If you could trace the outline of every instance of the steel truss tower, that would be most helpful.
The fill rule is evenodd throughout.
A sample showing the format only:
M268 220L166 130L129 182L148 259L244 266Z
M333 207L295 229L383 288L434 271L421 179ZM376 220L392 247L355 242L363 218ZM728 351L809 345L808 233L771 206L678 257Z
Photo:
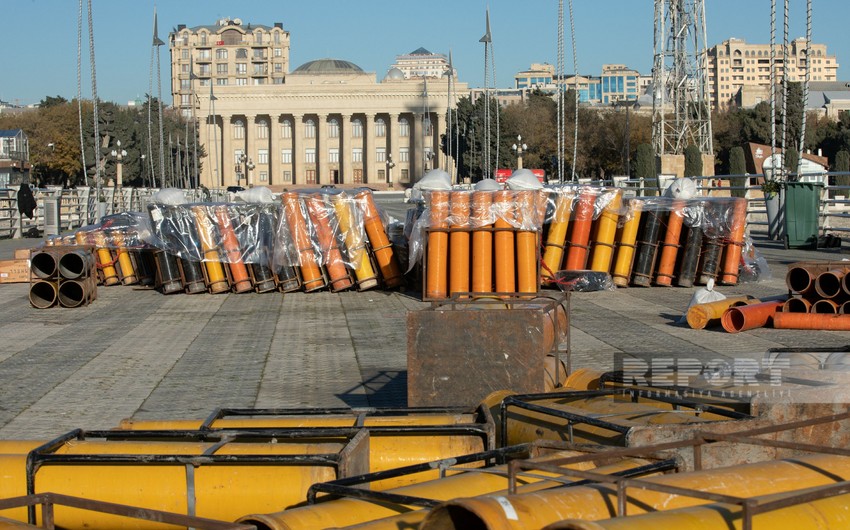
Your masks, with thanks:
M653 78L653 145L656 156L671 154L680 156L688 145L695 144L703 154L713 154L709 99L707 95L707 54L704 0L654 0L654 53Z

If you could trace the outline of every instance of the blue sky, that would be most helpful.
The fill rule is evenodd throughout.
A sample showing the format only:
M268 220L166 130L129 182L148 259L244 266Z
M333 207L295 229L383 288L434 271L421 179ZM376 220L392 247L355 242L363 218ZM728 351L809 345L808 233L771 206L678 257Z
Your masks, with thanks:
M190 26L212 24L221 17L240 18L246 23L272 24L279 21L291 33L291 69L310 60L327 57L349 60L382 78L397 55L423 47L433 52L452 54L460 80L472 86L484 85L484 51L478 40L485 33L484 11L489 4L498 87L511 87L514 74L535 62L557 63L557 0L432 0L424 3L407 0L241 0L161 0L158 4L160 38L167 42L167 33L178 24ZM70 99L76 95L77 28L78 0L3 0L5 49L3 56L4 73L0 81L0 100L27 105L56 94ZM123 103L148 92L154 2L147 0L93 0L98 95L103 99ZM574 0L579 73L599 75L602 63L619 63L649 74L652 61L653 0ZM733 36L761 44L770 41L770 0L705 0L709 47ZM850 80L850 38L846 37L850 8L848 0L814 0L813 41L827 44L829 53L838 55L840 80ZM805 35L805 0L790 0L790 39ZM164 101L170 102L168 46L161 47ZM87 38L84 34L84 97L90 97ZM568 24L565 30L567 74L573 71ZM782 40L782 16L779 12L777 40Z

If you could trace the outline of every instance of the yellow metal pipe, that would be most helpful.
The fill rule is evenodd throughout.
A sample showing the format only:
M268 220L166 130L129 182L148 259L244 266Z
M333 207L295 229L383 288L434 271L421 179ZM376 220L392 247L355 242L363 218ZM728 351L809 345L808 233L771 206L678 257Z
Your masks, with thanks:
M743 530L743 510L739 505L718 504L704 506L657 512L627 517L614 518L595 522L578 520L564 521L546 526L544 530L650 530L665 529L688 530ZM819 530L842 529L850 527L850 514L848 510L850 495L837 495L758 514L752 518L752 530ZM781 499L783 495L766 496L765 501Z
M191 208L195 217L196 225L203 253L204 261L204 267L206 271L210 288L210 292L214 294L226 292L230 289L221 260L217 245L214 236L214 222L207 214L206 210L201 206L194 206Z
M96 249L97 261L103 277L103 281L104 285L115 285L120 283L115 266L115 260L113 259L111 251L107 247L107 243L104 235L102 231L98 230L93 233L93 238Z
M613 281L617 286L624 287L628 286L630 280L635 254L637 234L639 229L642 209L642 202L633 199L630 204L631 217L625 222L620 232L618 240L618 246L612 275Z
M340 478L331 463L283 464L230 463L221 465L183 464L177 459L173 464L149 463L141 461L128 464L69 464L53 463L39 467L35 473L35 493L53 492L84 498L215 519L231 521L246 513L272 511L301 502L311 484ZM270 456L339 454L346 444L329 442L293 443L279 440L275 443L228 443L220 445L214 443L133 441L101 441L75 440L59 447L55 455L151 455L263 455ZM69 529L108 528L163 529L162 525L112 516L107 514L57 506L55 512L56 526ZM26 467L27 453L0 455L0 499L26 495ZM26 522L26 508L3 511L0 515Z
M365 416L359 424L357 415L323 415L272 417L234 417L218 419L210 423L209 427L215 429L297 428L316 427L353 427L359 425L366 427L418 426L451 425L471 423L475 420L473 414L419 414L384 416ZM189 420L139 420L125 419L120 422L119 429L126 430L198 430L202 425L204 420L199 419ZM0 454L4 444L0 440Z
M41 527L30 525L26 523L0 517L0 530L4 530L23 529L36 529Z
M112 240L115 246L121 273L121 278L124 285L130 285L134 284L138 281L133 263L125 244L124 235L119 231L115 231L111 233Z
M591 270L601 272L610 272L613 254L614 243L619 217L619 210L621 205L622 195L620 190L616 190L611 200L605 208L596 225L596 236L591 259Z
M556 198L554 216L550 224L546 240L543 259L544 267L541 273L544 282L550 281L554 279L554 274L561 269L561 265L563 258L566 240L574 196L561 189Z
M351 498L342 498L268 514L256 514L243 517L237 522L253 524L260 530L296 530L318 529L346 526L398 515L411 510L417 510L417 506L411 506ZM440 500L446 500L473 495L484 495L496 492L503 494L507 492L508 482L507 465L492 467L486 472L456 470L456 473L443 478L387 491L391 493ZM538 471L518 475L518 490L525 493L556 487L563 484L545 479L559 475ZM626 470L647 464L646 460L627 459L600 467L589 461L567 466L567 468L585 470L595 469L599 473L609 474ZM566 458L580 454L573 451L565 451L533 459L539 463L558 458Z
M617 488L609 485L598 485L555 489L516 495L475 497L451 501L433 509L420 526L421 530L441 529L488 530L504 530L537 528L568 519L577 519L595 521L616 517ZM850 478L850 457L827 455L808 455L789 460L777 460L710 470L649 477L643 480L649 482L741 497L759 496L830 484ZM669 510L707 504L705 500L630 487L627 492L626 509L628 514L638 514L655 510ZM687 528L683 526L661 524L651 527L676 529Z
M332 196L332 201L339 225L340 232L344 234L345 242L349 257L354 267L359 290L366 290L378 286L377 277L369 255L366 249L366 235L363 229L362 219L355 225L353 218L352 201L343 192L338 195Z

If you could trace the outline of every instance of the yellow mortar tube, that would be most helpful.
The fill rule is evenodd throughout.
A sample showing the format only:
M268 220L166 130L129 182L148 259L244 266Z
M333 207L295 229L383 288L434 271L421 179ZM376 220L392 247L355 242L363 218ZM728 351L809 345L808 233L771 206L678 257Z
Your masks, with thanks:
M649 513L640 515L603 520L597 522L576 520L559 522L546 526L544 530L650 530L665 529L688 530L742 530L743 511L740 505L718 504ZM752 521L752 530L759 530L842 529L850 527L850 513L847 508L850 503L850 495L844 494L810 501L754 515ZM782 499L786 494L778 494L760 498L766 502Z
M614 284L620 287L625 287L629 284L635 253L637 235L640 223L642 207L642 202L634 200L630 202L631 214L631 218L627 220L620 231L618 242L618 247L612 277Z
M505 530L537 528L568 519L597 521L614 517L617 504L617 488L605 485L554 489L517 495L495 496L483 496L454 500L433 509L420 526L421 530L449 530L454 529L473 530L494 529ZM749 497L772 494L835 483L850 478L850 457L827 455L807 455L788 460L776 460L709 470L649 477L643 481L741 497ZM639 514L651 510L669 510L707 504L705 500L630 487L627 492L627 514ZM679 530L687 527L661 524L651 528L669 528ZM729 526L715 527L726 530Z
M396 435L392 434L371 433L369 442L370 454L370 472L374 472L424 462L483 451L487 449L481 436L449 433L405 434ZM275 418L228 418L217 420L210 425L215 429L304 428L331 427L355 427L356 416L326 416ZM475 422L471 414L420 415L413 414L409 416L376 416L363 418L362 427L381 427L454 425L461 426ZM119 428L127 430L197 430L201 425L203 420L145 421L123 420ZM435 471L422 474L379 481L372 484L374 489L385 489L422 481L437 475Z
M366 248L366 237L362 225L354 226L351 200L343 193L331 197L339 225L340 232L344 235L346 247L351 261L354 267L359 290L365 290L377 287L378 283L375 271Z
M649 403L634 403L615 396L576 397L566 398L554 398L550 400L535 400L535 405L578 414L604 418L607 421L624 427L692 423L709 423L717 421L728 421L729 417L706 412L687 414L682 410L673 410L664 403L662 407ZM527 410L516 407L509 407L507 411L507 440L499 441L503 445L511 445L531 442L538 439L563 440L567 429L568 421L545 413ZM591 443L620 446L624 444L624 435L603 427L586 424L574 424L572 428L575 443ZM501 424L500 402L509 394L501 395L494 393L486 399L497 425Z
M231 463L216 465L192 465L194 480L195 516L231 521L247 513L272 511L301 502L312 484L339 478L331 465L310 463L305 465L281 464L258 465L253 463L240 464ZM35 472L35 493L50 492L109 502L190 515L187 503L188 487L187 466L177 461L173 464L152 463L126 464L46 464ZM55 455L202 455L211 452L216 455L308 455L337 454L344 448L344 443L292 443L281 441L274 443L227 443L218 448L216 443L133 441L101 441L73 440L60 447ZM152 521L138 521L100 513L58 506L54 509L56 526L68 529L105 528L163 529L168 527ZM0 499L26 495L26 451L18 454L0 454ZM26 508L0 511L0 516L26 522Z
M400 514L410 510L419 510L419 507L350 498L342 498L317 503L313 505L294 508L277 513L248 515L239 519L241 523L254 524L260 530L293 530L320 529L352 525ZM486 472L461 472L439 479L387 491L396 494L427 498L439 501L478 495L484 495L495 492L506 493L508 487L507 464L491 468ZM544 479L560 475L535 470L527 474L519 474L517 484L520 492L531 492L561 486L560 483ZM625 459L615 463L599 467L590 461L566 466L571 469L592 470L605 474L619 472L648 464L647 460ZM537 462L544 462L559 458L566 458L579 455L576 451L564 451L533 459ZM423 510L419 518L425 518Z
M560 270L565 249L566 236L568 231L574 197L563 190L557 194L554 216L550 224L546 240L543 259L544 267L542 274L544 283L554 279L554 274Z
M724 312L731 307L735 306L748 304L754 298L747 296L730 297L718 301L694 305L689 308L686 314L686 319L689 326L693 329L703 329L707 327L721 325L721 319Z
M403 282L403 273L373 199L372 192L367 189L356 194L355 198L362 209L364 217L364 227L384 282L385 286L390 289L401 286Z
M622 195L620 190L616 190L613 197L604 210L596 224L596 238L592 254L590 270L602 272L610 272L614 247L614 243L619 217L619 210L621 205Z
M119 230L111 233L112 238L115 246L121 273L122 280L124 285L131 285L137 283L138 280L135 271L130 255L125 245L124 235Z
M111 251L107 248L107 244L104 233L100 230L93 232L93 240L97 250L96 251L98 265L103 275L104 281L104 285L115 285L120 283L114 263L115 263Z
M197 229L204 257L204 265L210 287L210 292L215 294L226 292L230 289L220 257L214 236L213 221L209 217L203 206L193 206L191 209L195 217Z

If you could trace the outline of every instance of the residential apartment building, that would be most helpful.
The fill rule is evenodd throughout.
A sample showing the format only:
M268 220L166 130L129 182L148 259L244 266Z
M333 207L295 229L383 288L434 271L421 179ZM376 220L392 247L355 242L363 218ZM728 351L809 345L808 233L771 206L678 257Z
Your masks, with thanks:
M30 181L30 170L28 138L22 129L13 129L9 130L0 130L0 187L16 186Z
M640 93L641 80L646 76L641 76L638 72L623 65L615 64L604 64L602 68L602 74L598 76L590 76L574 75L564 76L564 84L566 89L577 89L580 102L593 105L607 105L616 104L626 101L636 101ZM540 90L551 93L556 93L558 80L554 66L547 63L532 63L529 69L517 73L514 77L516 90Z
M751 107L769 98L770 86L770 46L766 44L748 44L745 40L733 38L707 49L707 80L710 100L713 108L732 104L744 107ZM800 38L788 43L788 65L784 65L784 47L781 43L775 47L774 63L775 77L777 83L781 82L785 71L789 82L803 82L808 71L812 82L837 81L838 62L835 55L829 55L825 44L811 44L811 58L806 58L806 39Z
M279 23L272 26L244 24L237 19L226 19L213 26L179 27L170 36L174 104L188 115L194 114L200 124L199 135L206 151L200 182L209 187L264 185L281 188L294 185L415 183L429 168L447 166L439 147L440 134L445 131L449 83L429 83L425 78L406 78L395 68L379 83L373 74L346 60L322 59L308 62L289 72L289 34ZM465 84L455 83L456 94L469 93Z
M422 47L409 53L396 56L396 60L391 69L397 69L403 74L405 79L418 78L442 78L450 69L447 57L443 54L433 53Z

